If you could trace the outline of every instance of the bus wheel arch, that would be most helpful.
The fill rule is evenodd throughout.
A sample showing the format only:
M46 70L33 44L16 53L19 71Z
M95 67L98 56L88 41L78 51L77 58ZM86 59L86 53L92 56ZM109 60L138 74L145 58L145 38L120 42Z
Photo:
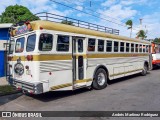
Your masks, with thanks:
M94 72L93 77L93 81L91 86L93 86L91 87L97 90L100 90L106 88L107 87L108 79L108 70L104 65L101 65L97 66Z

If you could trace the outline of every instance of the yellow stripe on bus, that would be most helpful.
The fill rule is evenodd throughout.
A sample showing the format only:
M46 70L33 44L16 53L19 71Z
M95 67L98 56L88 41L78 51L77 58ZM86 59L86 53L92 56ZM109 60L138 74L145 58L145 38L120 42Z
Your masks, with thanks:
M115 54L90 54L86 55L88 54L79 55L75 55L78 60L78 56L83 56L84 59L89 58L107 58L122 57L131 57L146 56L150 56L147 54L130 54L119 53ZM48 55L33 55L33 61L44 61L59 60L72 60L72 55L63 55L65 54L61 55L60 54L58 55L53 54L51 55L46 54ZM21 61L27 61L27 58L24 56L13 56L12 60L10 61L17 61L17 59L21 59Z

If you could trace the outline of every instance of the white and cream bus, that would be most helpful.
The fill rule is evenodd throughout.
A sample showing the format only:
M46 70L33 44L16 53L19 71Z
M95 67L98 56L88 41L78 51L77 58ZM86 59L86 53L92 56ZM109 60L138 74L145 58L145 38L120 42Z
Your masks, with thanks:
M107 81L130 75L138 73L141 73L142 75L146 75L148 70L152 68L152 61L150 58L149 47L150 49L150 42L145 41L121 36L89 29L73 26L54 22L39 20L38 21L28 22L24 25L17 28L10 33L13 35L10 42L10 48L8 58L8 69L9 79L10 83L26 92L33 94L39 94L51 91L73 90L78 89L84 87L92 87L95 89L104 89L107 85Z

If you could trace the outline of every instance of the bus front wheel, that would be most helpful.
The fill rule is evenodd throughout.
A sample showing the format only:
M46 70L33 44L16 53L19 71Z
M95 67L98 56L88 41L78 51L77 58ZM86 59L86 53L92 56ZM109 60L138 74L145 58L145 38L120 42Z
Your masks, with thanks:
M93 88L97 90L99 90L103 89L107 87L107 75L105 70L101 68L96 71L92 85Z

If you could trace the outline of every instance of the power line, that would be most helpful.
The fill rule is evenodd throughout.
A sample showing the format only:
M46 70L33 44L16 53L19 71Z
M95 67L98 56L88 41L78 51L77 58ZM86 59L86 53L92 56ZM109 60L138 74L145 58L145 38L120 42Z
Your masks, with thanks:
M99 17L90 13L80 10L70 6L63 4L53 0L50 0L50 1L61 5L75 10L89 15L94 17L99 18L112 23L122 26L127 27L123 25L112 21L106 19L101 17Z
M112 21L110 20L108 20L106 19L92 14L81 10L75 8L61 3L54 0L50 0L50 1L63 6L67 7L80 12L84 13L97 18L102 19L109 22L116 24L120 26L122 26L126 28L127 27L123 25ZM155 37L157 36L152 35L148 33L148 35L150 35ZM132 27L133 30L138 31L140 30L133 29ZM91 10L94 12L96 11ZM99 12L98 14L100 14ZM81 7L82 7L82 6L81 5Z

